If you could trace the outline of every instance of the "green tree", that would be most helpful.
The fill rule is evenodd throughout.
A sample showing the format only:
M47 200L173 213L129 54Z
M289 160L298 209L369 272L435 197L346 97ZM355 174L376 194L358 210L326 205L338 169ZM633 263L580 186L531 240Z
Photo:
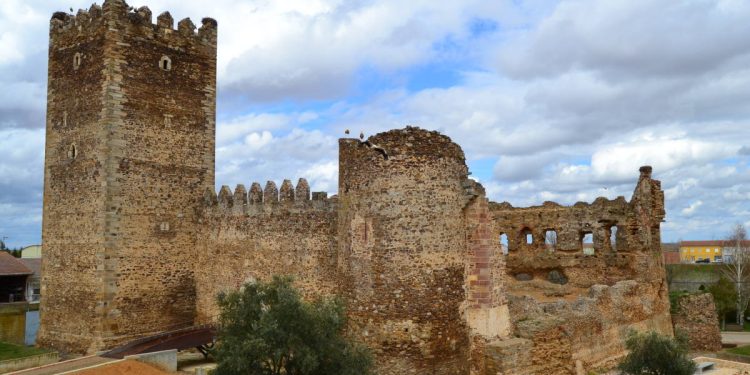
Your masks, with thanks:
M216 375L244 375L248 374L267 375L350 375L369 374L372 361L370 353L365 346L349 341L343 334L346 324L346 313L342 302L335 298L320 298L310 302L304 301L297 290L293 287L291 278L275 276L270 283L257 282L245 284L239 291L219 296L218 303L221 310L216 347L213 354L218 364Z
M632 331L626 341L626 345L629 353L618 367L624 374L639 375L692 375L696 368L696 364L687 357L687 341L685 337L678 334L676 338L661 335L654 331L642 333Z
M722 276L717 283L708 287L708 292L712 294L722 330L725 330L725 319L727 314L735 309L735 302L737 297L734 285L730 280Z

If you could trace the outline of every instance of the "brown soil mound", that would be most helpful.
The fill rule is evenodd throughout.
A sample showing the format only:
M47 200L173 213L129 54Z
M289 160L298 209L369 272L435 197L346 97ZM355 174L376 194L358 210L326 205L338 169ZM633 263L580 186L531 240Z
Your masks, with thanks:
M80 371L73 373L75 375L161 375L170 374L170 373L144 363L132 360L126 360L120 362Z

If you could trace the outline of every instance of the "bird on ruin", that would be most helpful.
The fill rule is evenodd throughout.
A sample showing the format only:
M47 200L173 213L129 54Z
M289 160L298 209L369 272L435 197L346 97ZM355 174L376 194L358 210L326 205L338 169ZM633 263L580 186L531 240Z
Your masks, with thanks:
M361 130L359 137L362 141L364 138L364 134Z
M343 132L347 135L351 134L350 133L350 130L349 129L345 129L345 132Z
M68 9L71 11L69 12L73 13L74 11L72 7Z

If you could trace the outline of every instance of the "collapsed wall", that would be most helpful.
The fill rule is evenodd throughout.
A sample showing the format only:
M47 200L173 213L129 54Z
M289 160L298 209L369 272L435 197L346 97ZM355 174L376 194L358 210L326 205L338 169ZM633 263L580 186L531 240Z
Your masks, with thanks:
M717 312L712 294L706 293L701 293L681 296L677 300L673 315L673 321L675 334L681 334L686 336L690 350L697 351L716 352L722 350L721 334Z
M672 331L664 268L660 252L659 226L664 217L663 195L659 181L651 179L651 167L644 167L630 203L621 196L614 200L599 198L592 204L580 202L568 208L551 202L536 207L515 208L506 203L492 205L496 236L506 235L508 239L507 272L507 292L515 338L496 343L488 352L494 367L506 373L530 374L547 372L575 374L576 368L593 369L609 367L625 354L624 339L630 329L648 329L671 335ZM585 244L583 240L591 238L592 245Z

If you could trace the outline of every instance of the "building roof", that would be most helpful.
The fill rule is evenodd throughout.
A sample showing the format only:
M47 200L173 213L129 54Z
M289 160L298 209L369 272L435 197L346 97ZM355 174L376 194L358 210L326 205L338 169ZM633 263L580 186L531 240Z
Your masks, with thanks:
M720 246L734 246L734 242L727 240L712 240L708 241L680 241L680 247L694 247L703 246L707 247ZM750 246L750 240L742 241L742 246Z
M705 241L681 241L680 243L680 247L684 247L705 246L724 246L725 241L721 240L713 240L707 241L703 240Z
M8 276L29 275L34 272L25 265L18 259L14 257L10 254L4 251L0 251L0 276Z
M679 249L680 245L676 243L662 243L661 246L662 251L665 252L679 252Z
M22 258L20 259L19 259L25 266L33 272L34 276L38 277L41 276L41 259L37 258Z

